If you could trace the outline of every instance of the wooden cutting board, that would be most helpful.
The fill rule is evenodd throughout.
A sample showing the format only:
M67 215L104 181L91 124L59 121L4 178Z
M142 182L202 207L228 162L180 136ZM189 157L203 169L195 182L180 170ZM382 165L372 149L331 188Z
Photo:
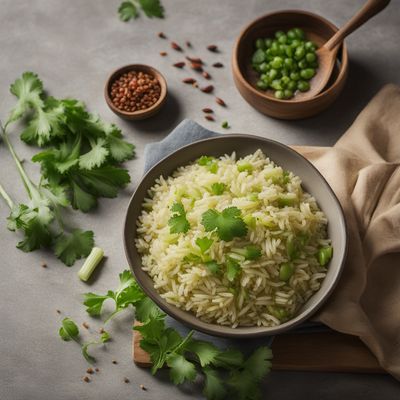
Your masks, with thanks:
M335 372L378 373L386 373L380 366L375 357L359 338L333 331L310 333L289 333L276 336L272 345L273 356L272 369L280 370ZM134 330L132 347L133 353L133 359L136 364L143 367L149 367L152 365L147 353L140 348L141 334ZM327 149L323 147L301 146L290 146L294 149L307 158L311 155L316 155L321 154Z
M312 371L327 372L383 373L386 373L379 365L375 357L370 351L357 337L329 331L330 332L306 333L289 333L276 336L272 345L273 356L272 369L277 370ZM132 348L133 360L138 366L145 367L151 367L152 364L148 354L140 346L141 334L137 331L133 331L133 337ZM135 320L135 325L140 324Z

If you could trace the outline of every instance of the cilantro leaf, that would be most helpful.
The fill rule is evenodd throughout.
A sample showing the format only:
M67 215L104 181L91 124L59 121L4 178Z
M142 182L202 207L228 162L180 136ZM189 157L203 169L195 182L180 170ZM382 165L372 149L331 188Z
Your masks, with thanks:
M203 393L208 400L221 400L225 399L227 394L227 390L223 382L219 376L216 370L206 366L203 370L205 377L205 385Z
M134 157L135 153L135 146L132 144L122 139L122 135L119 129L113 124L111 132L107 134L106 139L110 155L116 162L121 162L125 161Z
M204 263L204 264L207 268L212 274L218 274L220 272L220 268L221 266L216 261L212 260Z
M71 340L75 340L76 341L79 335L79 329L75 322L69 318L64 318L62 321L62 325L60 329L59 330L59 334L62 340L67 341Z
M191 253L187 254L189 255L184 256L183 261L186 262L191 263L198 264L202 262L202 258L199 256L195 254Z
M172 214L171 218L169 219L168 224L170 227L170 233L185 233L189 230L190 226L189 222L186 218L186 213L184 209L183 204L179 202L173 204L171 208Z
M240 271L241 270L240 265L237 261L231 258L229 258L226 263L227 277L230 282L234 281L237 275Z
M133 18L136 19L139 15L137 9L135 5L132 1L123 1L119 7L118 11L120 20L126 22Z
M224 351L217 355L213 361L213 365L220 367L228 368L231 367L240 367L243 363L244 359L243 354L238 350L230 349Z
M160 0L139 0L140 5L147 17L151 18L153 17L160 18L164 18L164 9L162 5L161 4Z
M226 185L223 183L213 183L211 187L212 193L216 195L221 195L226 189Z
M87 307L86 310L90 316L96 316L100 315L101 311L104 301L111 297L107 296L109 295L99 295L91 292L83 294L85 299L83 304Z
M95 195L89 193L82 188L75 180L71 179L70 181L72 192L72 205L74 209L78 209L81 211L86 213L97 205L97 199Z
M217 162L214 157L205 156L201 156L197 161L197 164L203 166L205 166L211 173L215 174L218 170L218 166Z
M135 317L138 321L143 322L145 322L151 319L157 318L161 317L165 315L159 308L150 298L146 297L145 297L135 305Z
M215 360L216 356L222 352L215 346L209 342L198 340L191 340L186 347L186 350L190 351L196 354L199 360L202 367L204 367L211 363Z
M109 153L108 149L105 146L105 139L100 138L93 146L90 151L84 154L79 157L79 167L83 169L91 170L95 167L100 167L105 161Z
M206 237L202 237L204 238L197 238L195 242L200 249L203 254L211 247L214 241L213 240Z
M176 385L182 384L186 380L190 381L194 381L197 375L196 369L194 364L186 359L185 357L179 354L170 354L166 360L168 367L170 367L170 377L173 383Z
M259 246L255 245L249 245L245 247L245 253L244 255L246 260L255 260L261 257L261 249Z
M241 237L246 236L247 232L247 227L242 218L241 217L241 211L236 207L229 207L224 209L221 213L213 209L208 210L202 214L202 223L206 231L214 231L216 228L218 236L222 240L227 241L231 241L235 237Z
M68 266L73 265L76 260L89 255L90 252L94 245L94 241L93 237L94 235L92 231L83 231L79 229L75 229L71 234L66 234L64 233L57 237L55 241L54 249L56 256Z
M18 78L10 87L10 92L15 95L18 99L17 103L13 109L11 113L8 121L11 122L16 120L23 116L28 109L33 107L38 108L43 108L43 101L41 97L43 93L43 85L36 73L30 72L24 72L21 78Z

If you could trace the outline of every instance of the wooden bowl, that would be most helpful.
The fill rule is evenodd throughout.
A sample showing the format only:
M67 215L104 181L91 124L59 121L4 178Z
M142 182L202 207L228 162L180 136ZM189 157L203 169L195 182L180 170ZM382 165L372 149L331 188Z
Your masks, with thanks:
M122 118L130 120L139 120L149 118L158 112L165 102L167 95L167 84L163 75L157 70L151 66L140 64L131 64L119 68L113 72L111 74L107 80L104 93L106 102L110 109L117 115ZM129 112L118 109L112 102L110 95L111 87L112 83L123 74L130 71L143 72L154 76L159 82L161 89L160 97L157 102L147 109Z
M256 83L259 78L259 73L252 69L251 60L255 48L254 44L257 38L263 38L272 37L277 30L287 31L292 28L297 27L304 30L308 39L314 42L319 46L326 42L339 28L321 16L309 12L298 10L286 10L267 14L250 23L241 33L235 44L232 57L232 67L234 82L240 93L246 101L259 111L269 116L281 119L300 119L316 115L331 105L339 95L343 88L348 74L348 57L347 48L345 44L339 49L337 63L330 80L325 88L319 95L307 100L296 100L296 97L288 100L275 99L272 91L262 91L256 87Z

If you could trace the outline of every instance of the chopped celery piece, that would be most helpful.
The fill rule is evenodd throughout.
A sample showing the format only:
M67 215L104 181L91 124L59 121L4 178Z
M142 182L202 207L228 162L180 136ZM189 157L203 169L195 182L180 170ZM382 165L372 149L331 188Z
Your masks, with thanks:
M298 199L297 200L297 196L295 194L291 194L287 193L289 194L281 194L277 200L277 203L279 207L292 206L296 204Z
M238 162L237 165L237 170L240 172L248 171L246 172L251 173L253 171L253 167L250 163L246 162Z
M292 263L288 262L289 263L282 263L280 267L279 274L279 276L280 280L288 282L294 272L294 267Z
M78 277L83 281L87 281L90 277L93 272L102 259L104 255L104 250L98 247L93 247L90 254L89 255L85 261L78 273Z
M333 250L332 246L325 246L327 247L323 247L318 250L317 256L319 264L322 266L326 265L330 260L331 259L333 254Z

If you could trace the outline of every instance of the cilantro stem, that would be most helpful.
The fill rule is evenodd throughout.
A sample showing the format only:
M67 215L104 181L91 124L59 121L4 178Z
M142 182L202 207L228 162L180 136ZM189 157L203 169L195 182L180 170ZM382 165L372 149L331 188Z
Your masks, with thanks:
M108 322L116 315L122 311L126 309L127 308L122 308L124 309L118 309L109 315L104 322L104 326Z
M8 194L5 190L3 186L0 183L0 194L6 202L10 209L13 209L14 207L14 203Z

